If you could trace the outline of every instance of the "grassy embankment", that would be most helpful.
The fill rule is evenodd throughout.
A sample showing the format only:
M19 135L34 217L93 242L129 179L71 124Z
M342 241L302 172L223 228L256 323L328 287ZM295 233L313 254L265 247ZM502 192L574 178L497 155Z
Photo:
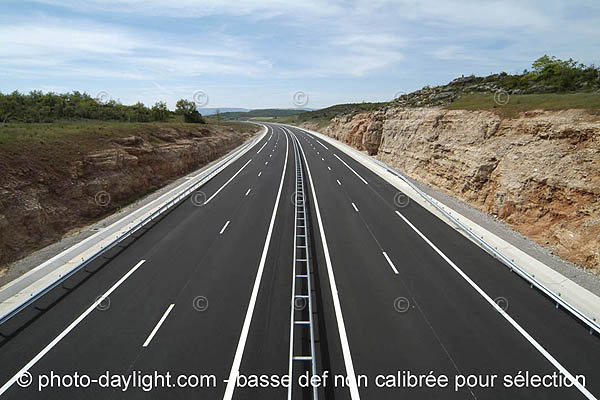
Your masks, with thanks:
M305 110L299 109L257 109L244 112L229 112L221 113L220 116L221 120L245 120L264 121L268 122L278 120L276 119L299 114L306 112ZM215 118L215 114L209 117Z
M507 118L515 117L522 112L537 110L555 111L573 109L583 109L593 114L600 115L600 93L537 94L509 95L507 104L499 104L494 101L494 93L475 93L471 94L465 94L453 102L443 107L454 110L490 111ZM310 123L317 124L318 129L326 127L334 117L347 114L375 111L397 106L393 101L383 103L370 103L342 104L315 111L306 112L301 114L272 119L269 121L276 122L294 124ZM506 98L500 98L501 101L506 101Z
M287 116L273 119L270 121L274 122L294 124L300 124L308 122L317 124L319 129L326 127L333 118L340 115L362 112L376 111L385 107L391 104L390 102L374 103L365 103L360 103L340 104L313 111L304 112L300 114Z
M0 124L0 168L10 168L10 164L4 165L6 161L17 155L22 156L29 154L34 163L43 163L51 168L55 165L57 170L62 170L65 160L71 160L78 154L84 154L104 148L107 142L120 138L135 135L139 133L148 133L160 128L211 127L213 124L191 124L182 122L172 118L170 122L147 122L133 123L91 120L47 123L12 123ZM240 123L221 122L220 126L229 127L239 132L251 132L257 130L255 125ZM158 143L162 141L158 136L150 135L150 140Z
M509 118L516 116L522 112L537 110L555 111L573 109L584 109L593 114L600 115L600 93L577 93L555 94L538 94L510 95L506 100L501 98L502 102L509 100L506 104L497 104L494 100L494 94L490 93L476 93L463 95L455 101L447 105L446 108L454 110L485 110L497 113L504 117Z
M141 123L86 121L43 123L14 123L0 124L0 205L0 277L5 274L9 263L68 234L113 212L177 178L228 150L228 142L233 146L238 143L233 138L238 132L242 138L259 129L255 124L222 122L218 125L182 123L172 118L170 122L145 122ZM126 154L131 146L140 150L139 164L119 164L119 168L85 167L80 166L90 153L116 150L110 154ZM181 152L182 157L166 164L160 152L147 151L148 147L170 146L177 138L202 144L206 141L206 154L203 146L194 146ZM111 194L111 204L99 205L94 203L94 191L103 189ZM218 140L223 134L223 141Z

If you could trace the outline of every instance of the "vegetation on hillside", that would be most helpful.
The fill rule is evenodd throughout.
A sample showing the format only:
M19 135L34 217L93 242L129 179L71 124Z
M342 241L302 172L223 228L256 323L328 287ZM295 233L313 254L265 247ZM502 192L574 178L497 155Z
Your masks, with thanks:
M504 72L483 77L477 77L473 75L456 79L449 84L460 89L477 89L477 85L492 84L513 94L528 94L561 93L580 91L589 92L600 89L600 69L593 65L587 66L571 59L567 61L545 55L532 63L532 70L524 70L522 74L511 75Z
M29 123L49 123L59 121L97 120L105 121L138 122L166 121L174 117L174 113L168 109L165 102L157 102L153 107L148 107L140 102L133 105L125 105L113 100L103 101L99 98L93 98L89 94L76 91L71 93L59 94L50 92L45 94L40 91L35 91L25 94L16 91L9 94L0 94L0 123L10 122ZM187 122L203 122L201 116L197 111L194 102L181 100L183 108L176 111L176 113L183 115Z
M587 66L570 59L566 61L545 55L533 62L531 71L526 70L521 74L510 75L504 72L483 77L471 76L457 78L447 84L433 87L427 86L414 92L402 95L390 102L376 103L342 104L285 118L282 122L295 123L314 123L321 127L327 125L330 120L336 116L370 111L383 110L389 107L418 107L441 106L453 109L491 110L506 116L511 116L519 112L536 109L559 110L573 108L586 109L598 114L600 107L600 69L593 65Z
M504 117L513 117L522 112L534 110L545 110L554 111L572 109L585 109L594 114L600 114L600 94L596 93L560 93L538 94L511 95L507 98L505 103L499 104L494 100L494 95L487 93L475 93L463 95L455 101L445 106L449 109L476 110L485 110L492 111Z
M93 120L81 121L73 121L49 123L16 123L6 124L0 131L0 158L5 151L11 151L18 147L26 149L36 147L53 146L57 143L63 143L71 140L75 143L81 144L87 141L95 141L103 138L112 139L131 136L141 132L155 132L165 128L180 129L193 127L179 119L173 119L167 122L129 123L123 123L116 121L97 121ZM242 133L258 130L255 124L232 122L225 122L220 124L224 128ZM157 135L155 140L160 140Z
M245 112L228 112L220 113L220 117L225 120L245 120L252 119L256 120L264 118L272 119L305 113L307 111L302 109L256 109Z
M564 92L584 90L596 90L600 89L600 69L593 65L587 66L571 59L565 61L552 56L552 57L545 55L532 63L532 71L525 70L522 75L509 75L505 73L500 74L500 81L501 85L505 90L520 89L533 93L548 92Z
M202 116L197 110L195 102L182 99L177 101L176 106L175 114L183 116L186 123L205 123L205 122Z
M379 103L362 102L362 103L339 104L322 109L298 115L297 120L301 122L313 119L330 119L337 115L354 113L359 112L375 111L388 104L387 102Z

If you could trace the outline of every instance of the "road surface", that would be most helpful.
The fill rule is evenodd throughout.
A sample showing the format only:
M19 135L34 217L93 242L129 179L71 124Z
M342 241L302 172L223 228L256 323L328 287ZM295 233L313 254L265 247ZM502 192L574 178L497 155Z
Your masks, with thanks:
M94 399L149 398L172 399L274 399L318 397L324 399L593 399L600 395L600 341L583 326L470 241L343 152L300 129L269 124L265 138L154 225L81 272L0 327L0 399ZM317 389L301 388L297 382L313 367L320 379L312 378ZM536 387L534 375L543 376L551 387ZM293 384L290 390L285 380L290 370ZM557 371L578 381L555 377Z

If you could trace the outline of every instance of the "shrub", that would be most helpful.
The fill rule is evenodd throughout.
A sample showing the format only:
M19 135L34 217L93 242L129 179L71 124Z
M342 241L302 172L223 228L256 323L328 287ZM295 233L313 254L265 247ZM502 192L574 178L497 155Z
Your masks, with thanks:
M179 99L176 104L176 109L175 113L179 115L183 115L185 123L206 123L202 116L197 110L195 102L183 99Z

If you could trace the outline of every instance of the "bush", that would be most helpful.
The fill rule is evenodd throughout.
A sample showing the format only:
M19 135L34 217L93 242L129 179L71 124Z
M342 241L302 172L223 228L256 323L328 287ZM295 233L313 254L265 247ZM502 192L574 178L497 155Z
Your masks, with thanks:
M169 117L170 116L170 112L167 107L165 102L158 102L152 107L151 112L151 118L155 121L166 121Z
M532 62L532 71L525 70L522 75L515 75L506 77L502 81L503 86L507 89L517 88L524 89L534 86L541 87L545 87L547 91L556 91L560 92L575 91L586 87L591 88L596 87L600 85L600 70L593 65L587 66L572 59L563 60L545 55Z
M27 123L52 122L59 120L78 120L85 119L136 122L165 121L171 114L164 103L157 103L151 110L141 103L130 106L125 106L113 100L102 102L85 93L75 92L63 94L49 93L44 94L40 91L33 91L28 94L23 94L16 91L9 94L0 94L0 122L23 122Z
M176 109L175 113L179 115L183 115L185 123L205 123L205 121L201 114L198 112L196 107L195 102L183 99L179 99L176 104Z

